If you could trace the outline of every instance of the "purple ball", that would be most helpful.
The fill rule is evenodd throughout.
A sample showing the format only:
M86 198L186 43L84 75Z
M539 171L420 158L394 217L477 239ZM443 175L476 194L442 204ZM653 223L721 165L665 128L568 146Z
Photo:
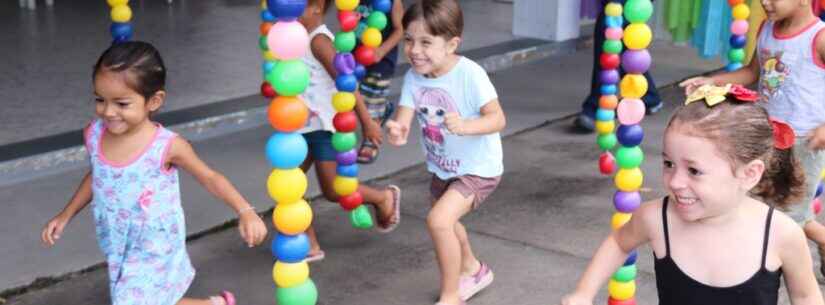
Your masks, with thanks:
M649 70L651 63L651 54L645 49L640 50L628 50L623 53L622 58L622 66L626 73L635 74L641 74Z
M340 53L335 55L333 64L336 70L340 74L353 74L355 69L356 63L354 57L351 53Z
M729 40L730 44L732 48L743 48L746 46L747 42L747 37L744 35L732 35Z
M636 250L633 250L629 255L625 261L623 265L625 266L634 265L637 259L637 255L638 255Z
M823 188L825 188L825 184L824 186L822 182L820 182L817 187L815 194L815 197L819 197L823 192Z
M641 197L639 192L627 192L617 191L614 195L613 199L615 208L620 212L625 213L631 213L639 207L641 203Z
M336 154L336 160L338 165L351 165L356 163L357 157L357 153L355 149L353 149L348 151Z
M617 84L619 81L620 76L618 70L614 69L610 70L602 70L600 73L600 78L601 84Z

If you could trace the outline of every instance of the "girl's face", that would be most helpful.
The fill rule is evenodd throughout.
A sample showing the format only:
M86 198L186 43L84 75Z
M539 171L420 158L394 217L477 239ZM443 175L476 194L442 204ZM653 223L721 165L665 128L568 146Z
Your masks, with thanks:
M807 0L761 0L762 5L766 13L768 19L772 21L778 21L783 20L797 13L800 8L806 9L810 9L810 6Z
M693 136L685 132L687 127L677 122L666 130L664 140L663 163L663 172L664 184L667 189L676 213L685 221L690 222L727 215L737 207L739 202L745 199L749 190L755 186L761 176L764 164L757 160L734 169L733 164L726 158L713 141L705 138Z
M454 37L448 40L443 37L433 35L428 32L425 24L421 19L410 23L408 28L405 29L404 40L404 52L415 72L421 75L434 76L441 76L449 70L451 56L454 55L460 43L460 37Z
M422 105L418 107L418 111L423 118L429 123L436 125L443 123L444 117L446 114L446 110L440 107L432 105Z
M112 134L117 135L127 134L136 130L144 124L149 123L148 119L151 112L158 110L162 104L165 94L162 90L148 100L127 85L126 80L127 72L115 72L103 69L96 73L94 80L95 106L96 115L103 121L107 131Z

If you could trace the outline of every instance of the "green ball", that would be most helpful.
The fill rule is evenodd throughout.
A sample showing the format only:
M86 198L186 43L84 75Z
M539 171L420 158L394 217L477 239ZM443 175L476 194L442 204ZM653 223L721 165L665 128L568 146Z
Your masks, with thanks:
M268 51L269 49L266 36L261 36L259 39L259 48L264 51Z
M635 168L640 166L644 159L644 154L642 150L639 146L627 147L621 146L616 152L616 160L619 166L624 169L630 169Z
M340 32L335 35L334 43L336 50L340 53L347 53L352 52L356 45L356 36L354 32L350 31L351 32Z
M332 145L334 149L338 152L345 152L351 150L355 147L357 140L357 135L353 132L341 133L343 132L337 132L332 135Z
M373 11L375 12L371 13L367 19L367 24L369 27L378 29L380 31L384 30L386 28L388 21L386 16L383 12L379 11Z
M267 75L267 79L273 86L279 96L296 96L301 93L304 92L309 83L310 74L308 69L301 59L296 60L280 61L269 75Z
M627 20L631 23L645 23L649 20L653 13L654 7L650 0L629 0L625 3L624 10L624 15Z
M615 134L613 133L609 133L611 134L607 134L599 135L597 138L597 143L599 147L602 151L607 151L613 149L617 143L617 138Z
M282 305L315 305L317 301L318 297L317 289L314 283L311 279L307 279L305 282L299 285L287 288L278 287L276 291L276 296L277 304Z
M732 62L743 62L745 57L745 53L744 49L740 48L734 48L736 49L731 49L728 53L728 59Z
M355 209L350 212L350 220L353 227L360 229L368 229L373 227L373 222L372 217L369 212L369 211L363 203Z
M624 266L618 269L613 275L613 279L619 282L628 282L634 280L637 274L637 268L635 264L634 265Z
M608 39L604 41L603 46L603 51L607 53L614 54L618 54L622 52L623 46L623 42L620 40L612 40Z

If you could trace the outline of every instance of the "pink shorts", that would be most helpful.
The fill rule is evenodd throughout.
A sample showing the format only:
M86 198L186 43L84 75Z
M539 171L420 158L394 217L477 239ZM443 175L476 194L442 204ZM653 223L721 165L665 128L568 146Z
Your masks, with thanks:
M486 200L492 192L496 189L500 182L501 176L488 178L472 175L465 175L454 177L445 181L433 174L431 181L430 192L433 199L438 199L449 189L453 189L457 191L466 198L475 195L472 204L473 209L477 208L479 204Z

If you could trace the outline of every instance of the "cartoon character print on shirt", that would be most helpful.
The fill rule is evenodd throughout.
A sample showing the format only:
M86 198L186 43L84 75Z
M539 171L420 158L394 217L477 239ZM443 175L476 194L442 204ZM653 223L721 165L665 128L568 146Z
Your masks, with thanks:
M762 101L768 101L775 96L784 82L790 72L788 66L782 61L783 51L778 51L774 53L766 49L760 49L760 63L761 67L760 88L760 93Z
M450 159L445 152L445 139L444 135L449 133L444 123L446 113L458 112L450 94L446 90L439 88L421 87L414 95L414 100L416 107L416 115L422 128L425 148L427 152L427 159L435 164L442 170L449 173L455 173L460 165L460 160L454 159Z

